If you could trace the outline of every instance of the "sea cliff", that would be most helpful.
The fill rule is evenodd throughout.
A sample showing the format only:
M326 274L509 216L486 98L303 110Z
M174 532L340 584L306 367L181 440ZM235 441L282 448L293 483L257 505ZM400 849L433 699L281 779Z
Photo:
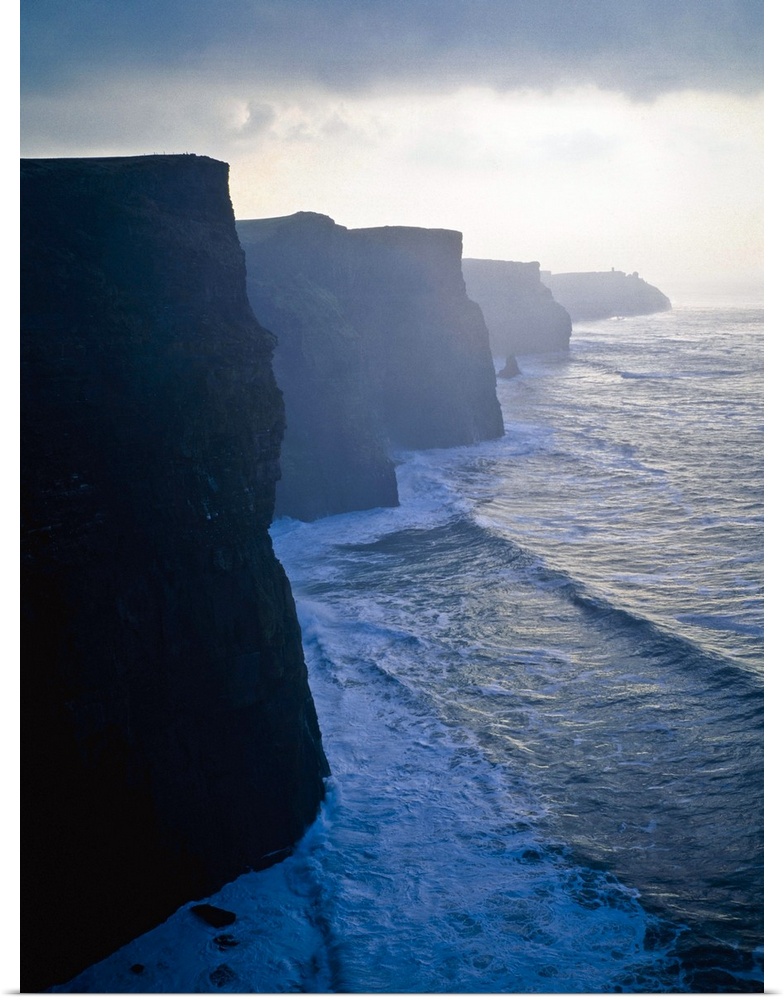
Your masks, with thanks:
M353 510L398 505L395 471L386 449L386 438L374 394L375 376L367 350L341 299L339 276L345 257L344 236L347 231L324 216L300 212L292 217L236 223L246 256L249 298L256 315L275 330L278 342L273 359L276 378L285 398L287 426L281 457L282 476L277 488L276 513L306 520Z
M260 321L273 327L280 339L273 364L286 401L288 429L282 452L283 473L275 512L304 518L397 502L388 449L448 447L499 437L504 433L487 331L480 308L467 297L461 270L462 236L457 232L401 226L351 230L313 212L280 218L238 221L237 229L246 253L250 301Z
M224 163L189 155L86 160L22 160L22 389L22 927L22 990L36 991L68 978L193 899L198 899L249 868L260 868L285 855L316 815L328 770L308 684L293 599L266 532L272 515L285 413L270 363L275 338L257 324L249 305Z
M512 355L552 353L568 350L572 327L568 311L553 299L553 293L540 281L540 263L465 258L461 264L468 294L481 307L489 332L491 349L497 358Z
M573 321L602 319L618 316L642 315L671 310L671 301L660 290L641 279L637 272L630 274L613 269L605 272L579 272L552 274L546 271L542 275L543 283L551 290L556 301L565 307Z
M371 335L375 362L380 380L382 411L391 442L405 448L449 447L502 437L503 421L495 389L495 377L486 324L480 308L467 295L461 267L462 235L455 231L409 227L382 227L348 231L355 266L346 293L350 312Z

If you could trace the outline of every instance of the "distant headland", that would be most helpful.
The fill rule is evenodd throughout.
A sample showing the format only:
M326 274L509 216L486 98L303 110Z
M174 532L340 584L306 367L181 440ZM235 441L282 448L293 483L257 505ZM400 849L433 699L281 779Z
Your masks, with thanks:
M659 289L641 279L637 271L629 274L613 268L609 271L593 272L576 272L553 274L544 270L541 274L542 282L551 290L556 301L565 307L573 321L602 319L617 316L627 316L642 315L671 310L671 301Z

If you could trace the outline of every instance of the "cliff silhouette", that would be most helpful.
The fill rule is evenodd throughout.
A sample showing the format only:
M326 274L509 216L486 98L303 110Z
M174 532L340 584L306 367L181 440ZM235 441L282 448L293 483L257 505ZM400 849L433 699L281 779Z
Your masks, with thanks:
M258 319L276 331L275 371L285 399L287 418L276 512L306 519L349 510L396 504L397 496L388 449L449 447L502 436L503 427L487 333L480 309L467 297L461 271L462 236L456 232L402 226L351 230L322 215L304 212L283 218L239 221L236 226L246 254L249 297Z
M258 325L248 304L242 252L235 231L226 164L190 155L22 161L21 345L22 549L22 989L34 992L63 981L165 918L179 905L211 893L241 873L284 857L317 813L328 771L308 683L293 599L266 530L272 517L285 413L270 363L275 338Z

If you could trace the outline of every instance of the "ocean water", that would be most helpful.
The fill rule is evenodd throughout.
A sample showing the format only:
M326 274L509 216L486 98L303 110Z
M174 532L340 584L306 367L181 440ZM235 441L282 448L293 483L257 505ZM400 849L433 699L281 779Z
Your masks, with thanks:
M762 313L757 310L676 309L669 314L577 325L568 357L520 359L521 377L498 384L507 433L502 440L470 447L399 455L400 508L343 515L308 524L283 519L273 525L274 546L292 581L325 747L333 771L322 815L287 862L243 876L211 899L239 915L226 937L198 922L187 908L62 988L81 992L694 992L759 991L762 987L763 822L762 798L763 626L762 559Z

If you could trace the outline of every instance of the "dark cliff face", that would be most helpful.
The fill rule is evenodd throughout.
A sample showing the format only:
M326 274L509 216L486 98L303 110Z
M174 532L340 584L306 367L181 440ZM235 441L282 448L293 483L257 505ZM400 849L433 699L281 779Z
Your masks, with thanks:
M348 231L353 269L345 289L347 308L357 324L371 336L380 382L380 399L386 428L393 444L407 448L449 447L502 437L503 422L495 391L495 377L487 330L480 308L467 297L461 268L462 238L459 232L402 227L385 227Z
M551 290L555 299L567 309L573 321L602 319L617 316L642 315L671 310L670 300L657 288L640 279L637 273L629 274L615 270L607 272L577 272L545 275L542 280Z
M307 520L347 511L398 504L395 470L386 452L384 437L374 400L374 378L362 341L335 292L331 270L343 229L322 216L301 213L291 218L236 223L246 255L249 299L256 315L275 330L278 342L273 361L276 377L285 397L287 426L281 457L282 477L277 487L276 513Z
M312 212L283 218L238 222L238 232L246 252L249 295L257 317L279 335L274 367L286 400L288 427L283 449L283 474L276 513L305 517L397 502L386 446L413 448L447 447L501 436L503 428L487 334L481 312L467 297L460 268L461 238L459 233L402 227L350 230ZM315 510L310 498L320 494L328 502ZM325 413L339 433L324 425Z
M192 155L98 160L29 160L22 163L22 841L22 990L33 991L65 979L161 920L183 903L211 892L249 868L262 867L296 841L317 812L327 768L308 685L293 600L268 538L284 416L269 360L275 340L258 326L247 302L242 252L235 233L225 164Z
M541 283L539 262L502 261L464 258L462 266L468 294L481 308L489 331L491 348L495 356L552 353L568 350L571 333L571 320L567 310L553 299L552 292Z

